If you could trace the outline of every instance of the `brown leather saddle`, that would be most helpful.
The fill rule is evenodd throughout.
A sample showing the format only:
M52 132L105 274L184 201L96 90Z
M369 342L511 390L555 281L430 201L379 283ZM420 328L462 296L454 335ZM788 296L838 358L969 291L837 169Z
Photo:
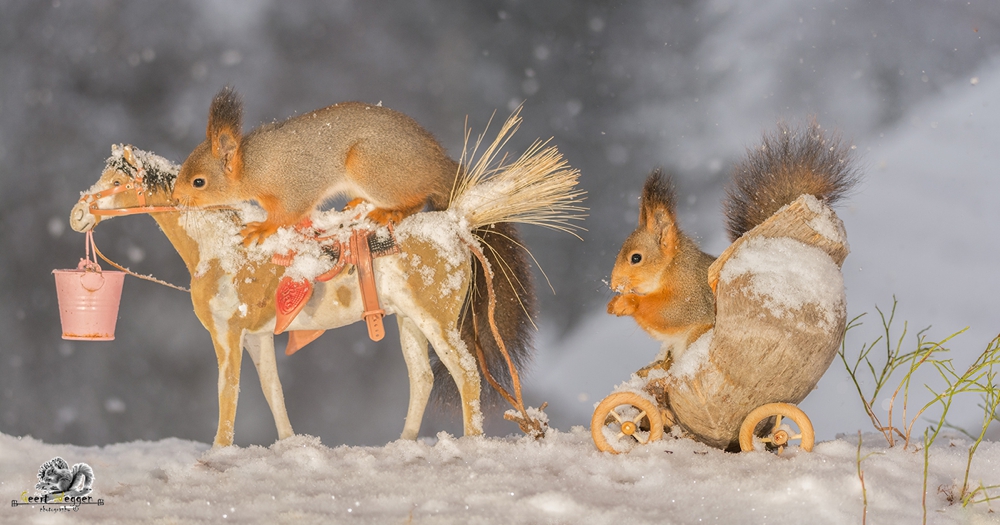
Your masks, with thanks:
M363 315L372 341L380 341L385 335L383 320L385 313L379 302L373 268L374 258L400 253L391 222L387 234L381 229L377 231L353 229L349 241L345 242L330 238L314 236L323 246L325 251L335 260L334 267L314 279L319 282L326 282L337 276L349 266L356 268L362 297ZM285 275L279 282L276 294L276 317L275 334L283 333L305 306L312 294L314 284L308 279L295 280ZM285 354L290 355L320 336L326 330L294 330L289 332L289 339ZM295 254L276 255L272 259L272 263L289 266Z

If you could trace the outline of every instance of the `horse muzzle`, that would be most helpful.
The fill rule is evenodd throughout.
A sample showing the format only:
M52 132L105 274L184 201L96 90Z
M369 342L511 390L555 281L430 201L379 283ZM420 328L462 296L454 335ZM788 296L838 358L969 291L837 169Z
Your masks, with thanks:
M100 218L90 213L89 205L82 201L76 204L72 209L70 213L69 221L71 228L75 231L83 233L92 230L100 220Z

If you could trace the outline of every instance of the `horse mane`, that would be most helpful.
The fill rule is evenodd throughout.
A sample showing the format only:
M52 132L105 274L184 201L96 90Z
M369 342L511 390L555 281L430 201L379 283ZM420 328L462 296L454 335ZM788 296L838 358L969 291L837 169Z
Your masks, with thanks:
M172 192L180 166L161 156L129 146L134 156L145 169L143 179L144 183L150 192L164 191L168 193ZM106 169L115 169L135 179L138 173L137 169L127 160L125 155L126 147L122 145L113 145L112 154L106 161Z

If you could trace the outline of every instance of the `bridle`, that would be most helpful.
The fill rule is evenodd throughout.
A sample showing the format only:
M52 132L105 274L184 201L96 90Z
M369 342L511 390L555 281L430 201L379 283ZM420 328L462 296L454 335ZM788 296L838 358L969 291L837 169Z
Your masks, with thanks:
M83 194L78 202L87 204L89 213L95 216L120 216L145 213L172 212L181 211L177 206L150 206L146 204L146 197L151 191L146 187L144 178L146 171L144 166L136 166L126 158L129 166L136 169L135 175L131 177L132 181L125 184L116 183L114 187L94 193ZM102 198L126 192L133 192L139 205L131 208L100 209L97 202Z
M125 146L123 154L124 165L114 167L126 173L131 180L124 184L114 180L114 186L108 189L96 192L83 194L79 200L77 206L85 205L91 215L96 216L99 223L100 216L120 216L144 213L171 212L181 211L175 206L151 206L146 204L146 197L151 191L146 187L145 178L146 172L144 168L135 157L130 146ZM189 289L181 287L162 281L151 276L137 274L107 258L98 249L93 239L93 225L86 231L88 255L91 247L95 255L94 262L96 266L96 255L119 270L136 277L158 283L181 291L190 292ZM139 205L135 207L104 210L98 207L98 201L103 198L126 192L133 192ZM134 175L128 172L132 170L136 171ZM112 167L110 159L107 167Z
M149 192L142 180L143 170L140 170L133 182L122 185L117 185L108 189L94 193L83 194L79 201L88 205L89 213L96 216L120 216L145 213L168 212L180 211L177 206L146 206L146 196ZM98 201L105 197L130 191L134 192L139 206L127 208L103 209L98 208Z

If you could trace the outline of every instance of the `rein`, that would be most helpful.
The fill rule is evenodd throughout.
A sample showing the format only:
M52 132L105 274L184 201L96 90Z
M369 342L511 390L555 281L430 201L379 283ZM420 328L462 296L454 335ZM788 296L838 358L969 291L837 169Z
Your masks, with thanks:
M145 168L140 168L135 175L133 182L122 185L117 185L111 188L94 193L83 194L79 201L87 205L89 213L96 216L120 216L161 212L175 212L181 210L176 206L146 206L146 196L149 192L144 183ZM169 287L178 290L190 293L190 289L182 287L145 275L138 274L112 261L99 251L93 239L93 229L87 232L88 240L88 250L92 247L94 253L106 262L117 269L135 277ZM103 198L121 193L133 191L140 206L129 208L123 208L106 210L98 208L98 201Z
M114 262L105 256L97 247L93 239L93 230L87 232L88 240L88 251L92 247L94 253L107 263L119 270L135 277L169 287L184 292L190 293L190 289L178 286L158 279L149 275L144 275L138 274Z
M514 393L509 392L501 385L495 379L489 371L483 349L478 340L478 324L473 319L473 329L475 333L475 347L479 360L480 367L489 384L520 414L511 414L509 410L504 415L504 419L517 423L522 431L537 439L545 435L544 423L537 418L532 416L524 406L518 372L507 350L495 320L495 313L496 301L493 285L492 272L483 252L476 243L463 239L470 251L479 261L483 271L487 288L488 302L487 317L490 328L498 347L505 359L512 380ZM543 411L548 403L543 403L538 410Z

